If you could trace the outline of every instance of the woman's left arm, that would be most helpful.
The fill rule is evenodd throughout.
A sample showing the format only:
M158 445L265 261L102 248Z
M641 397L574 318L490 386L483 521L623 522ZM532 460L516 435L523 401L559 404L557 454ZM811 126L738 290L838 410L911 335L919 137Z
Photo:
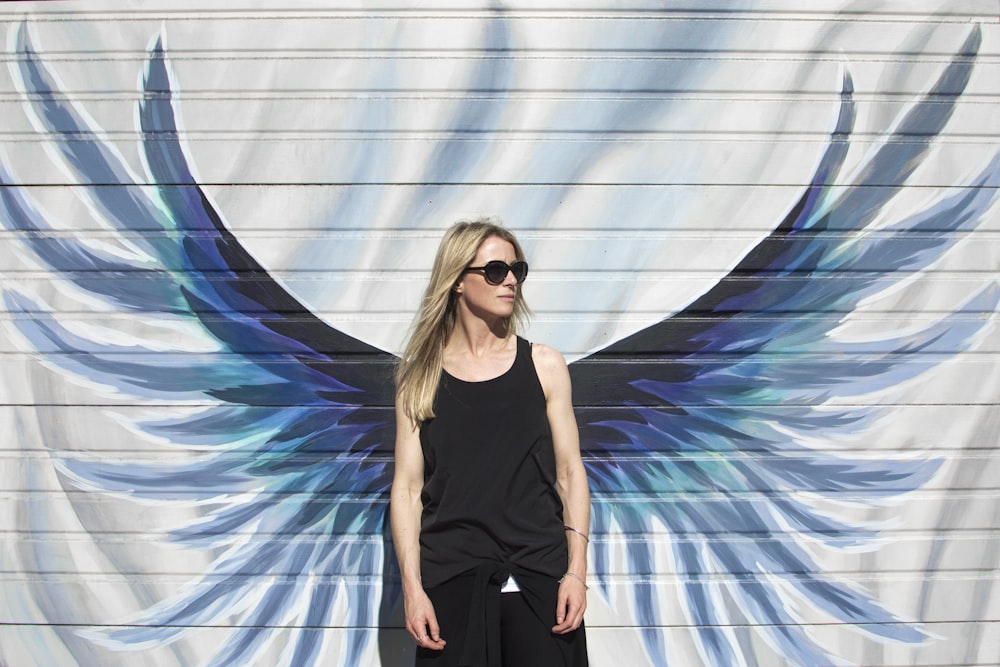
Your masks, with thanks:
M568 368L562 354L545 345L534 344L532 354L536 369L546 397L546 409L553 441L556 464L556 486L563 505L563 518L569 554L568 569L560 584L556 614L556 625L551 629L556 635L574 631L580 626L587 605L586 594L587 550L589 538L590 496L586 473L580 453L578 429L572 405L572 390Z

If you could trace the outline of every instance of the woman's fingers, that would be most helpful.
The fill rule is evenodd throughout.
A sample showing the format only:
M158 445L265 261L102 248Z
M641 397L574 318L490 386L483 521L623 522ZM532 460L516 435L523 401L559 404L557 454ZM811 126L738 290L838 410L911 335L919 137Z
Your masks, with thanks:
M554 634L564 634L577 630L582 622L586 606L586 590L583 584L573 579L567 579L560 585L556 611L556 618L557 624L551 629Z
M432 610L427 613L418 614L407 623L407 627L416 642L418 646L433 650L442 650L446 643L441 637L440 629L435 615Z
M417 636L416 641L417 645L423 648L440 651L444 649L446 643L440 636L432 633Z
M424 641L421 645L434 650L442 650L446 642L440 637L440 629L436 619L436 615L432 612L427 620L427 626L428 632L424 639Z

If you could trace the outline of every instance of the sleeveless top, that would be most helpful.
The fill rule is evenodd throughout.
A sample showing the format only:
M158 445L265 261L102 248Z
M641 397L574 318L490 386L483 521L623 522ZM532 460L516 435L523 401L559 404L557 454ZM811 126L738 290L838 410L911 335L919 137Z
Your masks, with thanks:
M562 519L563 507L555 487L555 457L546 411L546 400L532 360L530 343L519 336L513 367L496 378L480 382L461 381L443 370L434 404L435 417L421 425L420 436L424 462L423 506L420 535L422 580L425 587L432 587L477 569L498 586L512 573L521 587L541 576L558 579L566 570L568 554Z

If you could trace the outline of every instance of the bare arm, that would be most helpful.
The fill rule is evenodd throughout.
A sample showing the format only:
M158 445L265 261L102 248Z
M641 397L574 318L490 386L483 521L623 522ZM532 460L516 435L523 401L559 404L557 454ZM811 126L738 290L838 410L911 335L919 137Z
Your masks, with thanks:
M574 530L566 530L569 557L567 573L560 585L556 614L557 624L551 629L554 633L563 634L577 629L582 621L586 606L587 547L590 517L590 496L586 473L580 453L578 428L572 406L572 389L567 365L561 354L546 345L534 344L533 358L546 398L548 419L553 440L556 465L556 487L562 501L564 524Z
M420 555L419 536L422 505L420 497L423 483L423 457L420 444L418 427L406 416L397 401L396 417L395 470L390 496L390 519L394 546L401 573L407 629L421 647L442 651L446 642L440 638L440 630L433 607L422 586L420 571Z

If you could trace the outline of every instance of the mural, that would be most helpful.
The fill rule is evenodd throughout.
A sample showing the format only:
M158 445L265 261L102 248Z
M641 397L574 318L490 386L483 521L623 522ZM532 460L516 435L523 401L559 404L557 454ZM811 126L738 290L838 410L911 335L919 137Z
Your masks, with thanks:
M465 209L483 173L513 173L501 155L523 74L508 53L531 39L524 24L494 8L467 32L486 52L508 54L476 63L463 81L467 93L439 108L451 133L431 139L414 166L396 163L408 148L379 143L402 119L369 120L373 100L345 110L329 182L348 181L304 227L289 217L267 220L268 230L293 230L304 240L283 252L282 266L339 273L397 270L414 286L350 285L337 276L307 285L294 271L274 269L253 223L235 223L215 197L240 181L198 177L183 74L173 64L170 26L152 35L133 108L139 147L133 157L89 109L30 22L11 22L9 68L23 112L51 160L42 168L8 145L0 173L0 219L23 262L48 276L45 282L6 278L3 296L12 341L29 355L25 399L8 424L29 462L8 477L31 501L8 510L24 543L5 538L5 571L25 575L4 585L4 624L24 629L23 641L0 641L0 660L18 664L29 655L45 664L117 664L148 656L150 664L407 664L411 649L399 626L399 593L385 518L392 452L391 368L404 330L383 324L386 311L412 313L440 231ZM984 30L964 25L925 81L879 134L858 130L860 106L851 62L831 63L823 109L826 137L811 154L791 161L801 173L765 190L778 217L760 234L712 262L726 265L695 287L642 292L636 282L661 282L653 269L664 257L649 239L684 240L673 216L698 204L657 190L638 170L659 163L662 147L633 139L529 144L519 178L487 182L511 194L482 194L526 240L533 272L627 273L609 285L551 278L533 334L568 352L585 457L593 493L591 639L596 665L617 654L659 665L837 664L861 659L850 642L909 650L952 641L927 625L929 585L902 594L858 581L838 559L889 543L872 517L902 514L899 501L940 484L951 461L930 443L887 449L864 443L910 415L898 396L940 376L990 336L1000 292L994 268L948 286L943 306L893 326L844 334L871 303L909 289L976 230L997 222L1000 152L990 147L946 184L914 200L911 189L932 168L978 67ZM566 124L638 127L681 107L660 93L637 105L607 98ZM632 91L711 76L704 65L680 72L649 62L627 76ZM655 37L723 45L739 27L670 26ZM110 411L91 411L76 425L47 422L78 388ZM43 198L53 164L69 176L65 190L84 205ZM370 90L398 90L400 70L373 67ZM587 188L602 181L601 162L630 185L592 197ZM574 242L587 229L625 230L591 246ZM572 309L597 323L560 327L558 312ZM598 90L621 71L595 64ZM987 407L996 367L979 371ZM126 448L99 443L120 429L129 435ZM76 547L51 538L73 524ZM996 595L980 588L983 619ZM945 548L937 545L925 559L930 570ZM725 236L746 229L715 220ZM252 188L249 198L268 198L269 188ZM393 331L369 335L372 320ZM743 197L737 186L714 196Z

